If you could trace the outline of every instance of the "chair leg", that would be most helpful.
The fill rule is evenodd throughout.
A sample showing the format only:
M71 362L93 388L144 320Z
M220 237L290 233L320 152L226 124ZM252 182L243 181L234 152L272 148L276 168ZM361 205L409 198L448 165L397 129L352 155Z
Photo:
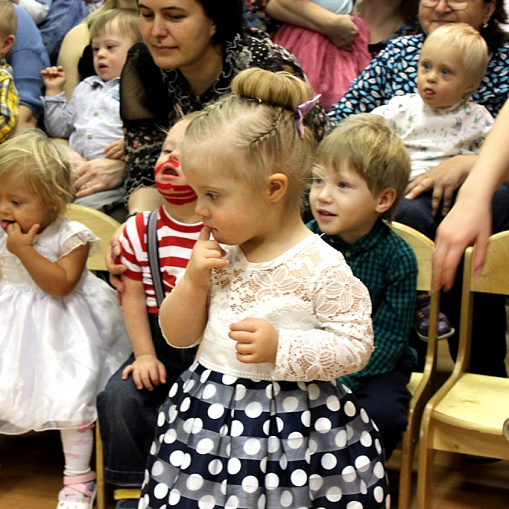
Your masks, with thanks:
M417 483L417 505L418 509L431 509L432 489L433 465L435 454L432 443L432 433L429 412L426 411L423 416L421 428L421 434L419 442L419 457Z
M412 488L412 474L413 462L415 451L418 430L414 424L410 424L403 437L401 452L399 479L398 509L410 509L410 505Z
M95 434L96 444L95 450L96 458L96 481L97 485L96 506L97 509L106 509L107 506L106 501L106 493L104 473L104 457L102 440L100 434L99 421L96 421L96 430Z

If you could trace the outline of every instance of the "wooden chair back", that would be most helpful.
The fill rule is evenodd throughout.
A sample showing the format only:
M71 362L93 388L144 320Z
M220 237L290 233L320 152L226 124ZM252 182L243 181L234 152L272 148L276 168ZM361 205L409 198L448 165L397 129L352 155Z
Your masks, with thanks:
M393 221L390 227L411 246L417 258L418 270L417 290L428 292L430 296L430 312L429 335L423 372L414 372L407 387L412 394L407 413L408 426L401 443L401 451L399 489L398 499L399 503L399 509L409 509L412 489L412 469L416 447L419 437L420 424L425 405L435 391L437 355L437 331L440 297L439 292L431 292L432 284L432 265L434 246L434 242L413 228Z
M106 251L109 247L110 241L114 233L120 225L118 221L104 213L86 206L71 203L67 206L66 217L72 220L80 222L89 228L95 235L101 239L102 243L100 251L90 256L87 261L87 268L92 271L107 271L105 257Z
M509 379L469 373L470 363L472 332L472 320L474 305L474 293L479 292L509 295L509 231L491 235L486 262L479 277L473 277L473 247L467 248L465 254L458 353L452 374L427 404L422 421L418 476L418 507L425 509L431 508L432 494L432 480L434 452L437 450L509 460L509 445L504 436L504 422L509 415ZM489 345L488 337L485 344Z

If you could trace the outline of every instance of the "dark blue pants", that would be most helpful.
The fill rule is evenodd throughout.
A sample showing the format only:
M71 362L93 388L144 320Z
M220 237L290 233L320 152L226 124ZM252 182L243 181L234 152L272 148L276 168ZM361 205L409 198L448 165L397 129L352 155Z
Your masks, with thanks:
M134 361L134 355L130 356L124 364L109 380L104 390L97 396L97 404L101 435L103 443L106 481L119 486L141 488L142 480L150 446L153 440L158 410L164 401L172 384L178 377L194 360L196 349L177 349L168 345L163 337L158 324L158 315L150 314L149 320L154 343L159 360L165 365L167 373L167 384L156 386L152 392L145 389L138 390L130 377L126 380L122 380L122 370Z
M472 341L471 371L475 373L503 377L507 376L504 359L506 355L506 323L505 300L504 296L483 294L478 293L474 298L474 307ZM398 206L395 220L412 227L434 240L438 226L443 218L440 213L433 217L431 213L431 190L412 200L403 199ZM449 348L452 356L455 360L458 347L458 336L460 320L462 275L463 265L460 264L453 288L442 295L441 309L447 316L451 324L456 329L456 334L449 338ZM509 187L501 186L495 191L492 202L492 233L498 233L509 229Z
M380 432L385 450L386 460L390 458L392 453L401 440L402 436L408 425L406 414L411 395L407 388L411 373L415 367L409 358L403 358L397 365L393 371L373 378L363 385L361 389L354 392L359 402L377 426Z

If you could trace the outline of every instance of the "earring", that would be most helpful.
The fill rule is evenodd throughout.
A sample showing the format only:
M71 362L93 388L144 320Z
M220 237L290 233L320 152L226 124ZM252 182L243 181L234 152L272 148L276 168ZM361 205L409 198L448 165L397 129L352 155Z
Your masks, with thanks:
M482 26L483 29L486 29L488 27L488 23L484 23Z

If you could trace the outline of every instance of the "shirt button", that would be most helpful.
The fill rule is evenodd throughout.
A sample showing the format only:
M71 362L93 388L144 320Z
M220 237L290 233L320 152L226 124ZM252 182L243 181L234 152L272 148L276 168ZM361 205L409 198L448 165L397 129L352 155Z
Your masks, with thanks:
M346 257L344 258L349 258L351 255L351 251L346 251L344 256Z
M94 116L98 116L99 114L98 110L97 112L96 110L94 113Z
M93 135L89 134L87 135L87 139L91 140L93 137Z

